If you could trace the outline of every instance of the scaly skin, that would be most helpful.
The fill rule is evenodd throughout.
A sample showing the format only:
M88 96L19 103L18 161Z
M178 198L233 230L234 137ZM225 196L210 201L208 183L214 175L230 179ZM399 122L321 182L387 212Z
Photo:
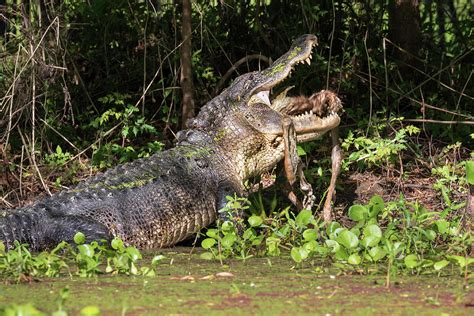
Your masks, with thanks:
M87 180L75 187L52 196L25 207L0 211L0 239L11 249L14 239L29 244L33 251L52 247L62 240L70 242L77 231L83 232L89 241L119 237L127 244L146 249L170 246L189 237L200 229L209 225L217 218L218 210L225 205L227 195L245 195L243 183L249 178L263 173L273 168L285 156L284 125L289 123L295 128L297 141L310 141L339 125L340 118L336 113L341 109L340 101L332 92L322 91L308 98L280 96L271 103L269 99L269 90L287 77L295 65L309 59L312 47L317 43L314 35L304 35L295 41L289 51L278 59L268 68L262 71L245 74L239 77L222 93L204 106L196 118L188 122L188 130L179 132L176 147L144 159L118 166L102 174Z

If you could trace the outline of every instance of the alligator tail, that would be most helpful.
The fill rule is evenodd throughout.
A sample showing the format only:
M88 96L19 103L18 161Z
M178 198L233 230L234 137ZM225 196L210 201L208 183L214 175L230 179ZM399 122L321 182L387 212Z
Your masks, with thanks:
M11 249L15 246L14 241L25 243L29 245L30 250L41 250L55 247L59 242L64 241L72 243L75 235L79 231L85 234L87 243L93 240L111 240L111 235L105 226L89 219L75 216L55 214L49 210L42 207L31 206L19 209L0 211L0 237L7 249Z
M26 243L30 245L31 249L37 249L43 242L44 236L44 232L40 224L43 222L44 214L27 209L22 209L18 210L4 210L0 216L0 239L8 249L14 248L14 241L16 240L22 243Z

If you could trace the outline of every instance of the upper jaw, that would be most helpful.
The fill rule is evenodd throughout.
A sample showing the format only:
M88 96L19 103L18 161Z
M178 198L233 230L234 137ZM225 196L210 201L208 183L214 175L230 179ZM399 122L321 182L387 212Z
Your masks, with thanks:
M317 36L310 34L306 34L297 38L293 43L290 49L283 55L274 62L273 62L271 66L261 72L264 78L269 78L271 79L261 83L256 92L264 91L268 91L275 86L291 75L295 65L302 63L306 63L310 65L312 57L312 50L317 44Z

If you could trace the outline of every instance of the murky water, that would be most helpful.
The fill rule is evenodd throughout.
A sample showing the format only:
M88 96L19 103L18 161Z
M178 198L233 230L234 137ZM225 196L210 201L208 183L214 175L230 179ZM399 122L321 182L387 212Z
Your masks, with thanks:
M189 255L191 248L178 248L164 251L169 260L159 266L156 277L102 276L90 279L72 278L42 279L26 284L0 285L0 308L13 302L20 304L30 302L38 309L49 314L57 309L57 301L60 289L69 286L70 296L63 307L71 315L78 314L83 306L94 305L99 307L103 315L152 315L173 314L252 315L256 314L275 315L299 315L303 314L324 315L370 315L374 314L401 315L467 315L474 314L473 280L465 280L457 276L446 277L430 276L404 276L392 281L390 288L385 288L385 275L369 276L356 273L337 275L329 268L320 266L317 262L309 263L301 268L295 268L291 259L279 258L251 258L246 261L230 260L221 265L218 261L203 261L196 255Z

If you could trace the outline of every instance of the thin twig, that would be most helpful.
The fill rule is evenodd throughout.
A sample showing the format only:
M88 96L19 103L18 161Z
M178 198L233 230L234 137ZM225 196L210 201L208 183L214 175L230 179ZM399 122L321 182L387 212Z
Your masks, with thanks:
M364 46L367 58L368 67L369 79L369 91L370 89L369 98L369 117L366 135L367 136L371 125L371 121L373 108L373 100L372 93L373 95L372 82L371 67L370 62L370 58L367 46L367 42L368 30L366 30L366 31L363 42L364 42Z
M329 55L328 60L326 84L326 89L329 90L329 79L331 63L332 52L334 36L335 36L335 9L334 0L332 0L332 14L333 12L332 19L332 29L330 39Z
M417 122L426 123L445 124L459 124L470 125L474 125L474 121L446 121L442 120L426 119L405 119L402 121L409 122Z

